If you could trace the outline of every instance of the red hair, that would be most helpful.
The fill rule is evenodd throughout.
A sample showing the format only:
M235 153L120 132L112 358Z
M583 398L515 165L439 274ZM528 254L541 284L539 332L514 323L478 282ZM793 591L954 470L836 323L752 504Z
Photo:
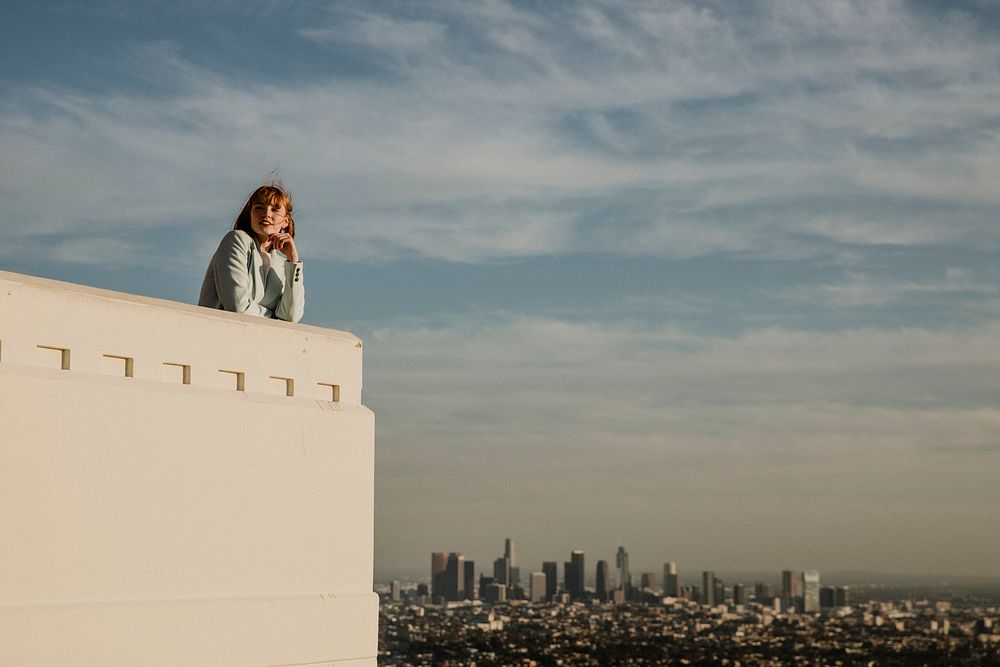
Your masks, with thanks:
M253 206L259 202L274 206L280 205L284 207L286 214L287 231L291 237L295 237L295 225L293 217L293 207L291 197L282 184L275 182L257 188L250 196L234 222L234 229L241 230L254 237L250 222L250 213Z

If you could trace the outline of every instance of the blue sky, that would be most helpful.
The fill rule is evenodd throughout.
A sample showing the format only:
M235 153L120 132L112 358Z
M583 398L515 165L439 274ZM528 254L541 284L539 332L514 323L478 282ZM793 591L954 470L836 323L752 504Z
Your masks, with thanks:
M682 569L866 569L998 576L1000 438L1000 6L993 0L946 2L773 0L743 3L666 1L658 2L92 2L5 2L0 83L0 268L187 302L194 301L207 260L248 193L276 168L296 199L299 247L307 265L308 323L353 331L366 340L366 402L377 412L376 569L383 573L425 568L430 551L457 550L485 565L514 537L526 570L582 547L595 561L626 545L638 570L677 560Z

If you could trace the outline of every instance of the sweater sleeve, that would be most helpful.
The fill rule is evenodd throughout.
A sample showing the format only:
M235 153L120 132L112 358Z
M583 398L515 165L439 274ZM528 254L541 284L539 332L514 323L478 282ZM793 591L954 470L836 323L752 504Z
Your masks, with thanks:
M251 255L253 242L247 233L232 229L222 240L216 253L214 261L216 290L224 309L228 311L267 317L272 317L271 311L253 300L253 283Z
M297 323L301 320L304 312L304 283L302 265L302 261L295 262L285 261L284 266L284 286L280 302L273 313L275 318Z

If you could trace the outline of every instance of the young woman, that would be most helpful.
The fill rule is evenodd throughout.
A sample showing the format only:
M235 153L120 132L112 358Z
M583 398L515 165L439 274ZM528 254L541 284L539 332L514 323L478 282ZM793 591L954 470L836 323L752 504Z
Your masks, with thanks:
M295 231L292 202L286 190L279 183L260 187L251 194L237 218L233 229L223 238L209 264L197 305L295 322L301 319L304 308L304 288L301 262L294 239Z

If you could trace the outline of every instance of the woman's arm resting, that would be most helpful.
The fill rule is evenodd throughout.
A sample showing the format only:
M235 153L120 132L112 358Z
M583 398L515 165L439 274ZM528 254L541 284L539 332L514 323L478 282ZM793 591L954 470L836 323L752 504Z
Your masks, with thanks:
M284 287L281 300L274 313L275 318L292 322L299 322L303 316L304 308L304 281L301 261L294 262L286 261L284 265Z

